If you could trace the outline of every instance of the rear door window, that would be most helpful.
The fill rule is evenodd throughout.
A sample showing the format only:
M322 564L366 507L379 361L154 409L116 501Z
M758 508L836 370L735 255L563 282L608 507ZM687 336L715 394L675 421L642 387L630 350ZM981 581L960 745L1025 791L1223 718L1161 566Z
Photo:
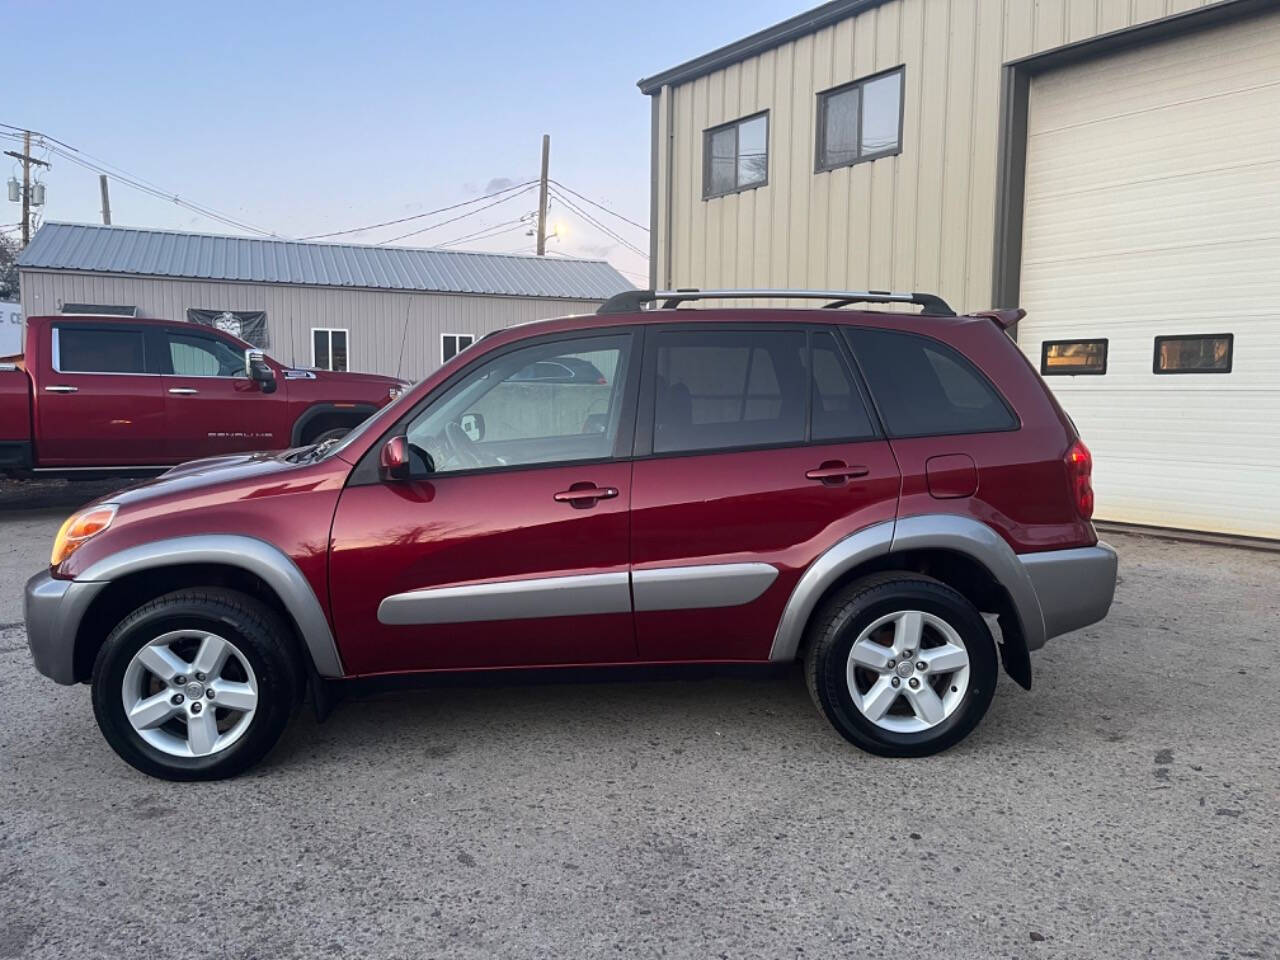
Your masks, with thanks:
M890 437L902 437L992 432L1016 429L1019 421L985 376L958 352L939 342L920 335L892 331L853 327L844 328Z
M815 332L811 340L812 394L811 403L811 439L815 441L848 440L863 440L875 436L876 432L863 401L841 355L834 336L825 332Z
M61 326L55 328L57 340L54 362L55 371L66 373L95 373L138 374L147 373L144 333L136 329L110 329Z
M776 445L804 442L808 382L806 333L802 330L719 330L711 331L666 331L656 334L653 453L657 454Z

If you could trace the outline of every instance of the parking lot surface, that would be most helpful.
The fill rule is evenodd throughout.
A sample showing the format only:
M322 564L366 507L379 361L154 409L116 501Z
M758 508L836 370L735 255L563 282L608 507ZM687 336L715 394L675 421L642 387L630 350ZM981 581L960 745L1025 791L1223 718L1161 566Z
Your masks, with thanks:
M241 779L206 785L152 781L118 760L97 733L87 687L62 688L34 673L21 621L21 583L45 563L53 533L80 493L53 489L0 497L0 958L179 957L235 958L756 957L1274 957L1280 954L1280 693L1280 554L1117 535L1122 580L1108 621L1053 642L1034 657L1035 689L1027 693L1003 677L991 713L968 741L940 757L902 762L871 757L847 745L816 715L797 671L777 678L445 688L347 700L323 726L301 712L267 761Z

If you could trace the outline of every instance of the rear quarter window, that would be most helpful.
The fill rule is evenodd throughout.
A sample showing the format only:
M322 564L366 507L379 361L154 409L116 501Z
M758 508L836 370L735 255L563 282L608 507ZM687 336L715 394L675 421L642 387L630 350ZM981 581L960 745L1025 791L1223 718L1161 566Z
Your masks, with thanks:
M888 434L893 438L1006 431L1018 428L1018 421L1007 404L983 374L957 351L935 340L915 334L863 328L845 328L845 333L863 372Z

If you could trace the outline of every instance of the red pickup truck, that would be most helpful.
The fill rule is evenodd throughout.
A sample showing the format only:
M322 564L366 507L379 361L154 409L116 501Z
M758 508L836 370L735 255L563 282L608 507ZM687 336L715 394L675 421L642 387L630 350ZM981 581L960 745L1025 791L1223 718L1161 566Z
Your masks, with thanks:
M11 476L84 476L154 472L179 462L211 456L306 445L343 434L400 393L407 383L386 376L289 368L230 334L188 323L145 319L122 320L88 316L28 317L24 355L0 364L0 471Z

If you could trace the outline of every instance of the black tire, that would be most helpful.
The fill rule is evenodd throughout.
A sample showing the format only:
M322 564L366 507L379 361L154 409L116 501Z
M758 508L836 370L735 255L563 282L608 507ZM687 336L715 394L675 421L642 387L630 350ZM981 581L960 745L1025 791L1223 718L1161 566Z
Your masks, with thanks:
M92 695L95 717L106 740L121 758L145 774L174 781L213 780L236 776L260 760L278 741L298 700L304 677L286 626L271 608L237 591L218 588L195 588L169 593L140 606L115 627L97 654L93 672ZM162 633L187 628L213 631L238 647L252 668L257 681L258 703L248 727L238 740L220 752L201 757L173 756L146 742L131 725L125 713L122 686L129 663L142 647Z
M995 641L982 615L964 596L945 584L921 574L902 572L873 575L847 586L824 603L809 625L804 673L811 696L820 712L845 739L869 753L890 757L922 757L942 752L965 738L979 724L993 698L999 670ZM938 724L921 732L905 733L886 730L863 715L853 701L846 672L851 647L864 629L882 616L901 610L919 610L939 616L957 632L969 657L969 684L955 710Z
M350 432L353 427L342 427L338 428L333 428L319 433L305 442L304 445L321 443L333 439L340 439Z

